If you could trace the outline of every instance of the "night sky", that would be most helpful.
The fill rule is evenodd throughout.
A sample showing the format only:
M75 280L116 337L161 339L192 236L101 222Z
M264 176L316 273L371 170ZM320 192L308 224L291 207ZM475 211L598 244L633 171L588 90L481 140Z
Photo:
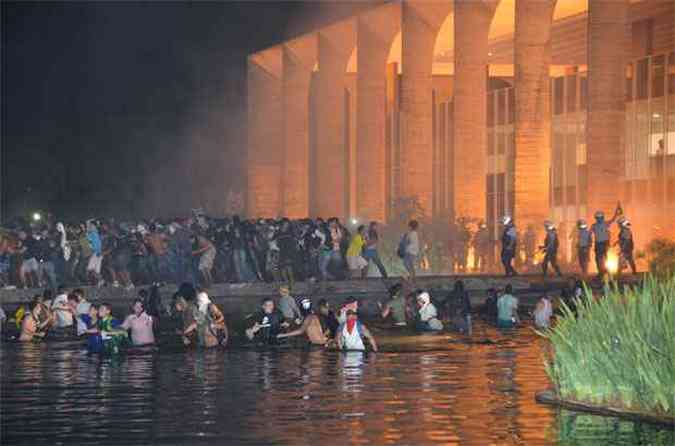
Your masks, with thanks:
M191 175L223 176L231 187L242 187L240 173L245 145L246 57L249 52L261 49L363 7L363 2L356 6L347 3L301 2L155 2L133 3L101 2L33 3L25 2L2 2L2 107L3 195L5 217L40 210L77 218L92 215L148 216L148 210L137 197L145 192L148 179L161 165L175 169L177 185ZM218 153L218 162L199 162L200 153ZM165 215L173 213L169 203L156 204Z

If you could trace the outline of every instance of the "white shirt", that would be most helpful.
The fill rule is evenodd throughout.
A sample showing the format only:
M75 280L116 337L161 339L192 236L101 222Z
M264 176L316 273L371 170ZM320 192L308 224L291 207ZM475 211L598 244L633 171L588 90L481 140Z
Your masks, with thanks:
M342 332L341 341L343 349L348 350L365 350L365 346L359 332L359 330L355 324L354 328L350 334L345 322Z
M406 249L406 253L410 255L417 256L419 255L420 248L419 243L419 239L417 231L410 231L407 236L408 240Z
M62 328L71 327L73 324L73 316L71 312L67 310L63 309L59 309L58 307L67 307L68 303L67 294L61 294L56 296L52 303L51 309L55 311L55 323L58 328Z

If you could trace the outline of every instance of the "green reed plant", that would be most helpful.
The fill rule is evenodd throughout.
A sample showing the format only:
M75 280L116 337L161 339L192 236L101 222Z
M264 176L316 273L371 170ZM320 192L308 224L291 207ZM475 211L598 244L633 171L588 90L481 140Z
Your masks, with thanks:
M561 398L575 400L592 404L616 407L647 413L675 415L675 275L664 278L646 277L640 286L621 288L615 284L608 286L602 296L594 296L588 288L577 304L577 316L564 304L562 309L563 315L552 329L539 333L550 341L551 347L545 362L547 373Z

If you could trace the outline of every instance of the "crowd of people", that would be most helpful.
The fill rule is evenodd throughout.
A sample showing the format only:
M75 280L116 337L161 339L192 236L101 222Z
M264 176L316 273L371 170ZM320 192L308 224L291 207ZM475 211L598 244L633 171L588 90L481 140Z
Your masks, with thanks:
M90 285L132 288L137 284L173 282L177 285L189 281L207 288L214 282L249 282L260 281L292 284L299 280L335 280L366 277L372 264L385 279L389 274L380 255L381 237L379 223L345 226L338 218L293 220L279 219L242 220L237 217L213 219L197 211L189 218L128 223L111 220L90 220L76 224L59 223L49 216L38 221L22 222L0 229L0 286L28 288ZM574 236L580 273L588 274L591 248L594 248L597 270L601 275L607 272L605 263L611 240L610 227L615 221L619 226L618 241L622 262L636 272L633 254L634 245L630 222L617 211L611 220L605 220L602 212L596 213L596 222L589 228L585 220L579 220ZM563 275L557 262L560 242L555 223L543 221L546 234L543 245L536 246L536 233L531 225L521 235L512 218L507 216L502 219L501 260L506 275L514 275L524 259L526 265L534 259L537 252L543 253L540 267L545 276L551 268L559 275ZM491 266L495 245L485 224L480 222L471 230L467 219L460 219L449 228L450 239L444 257L450 272L486 272ZM415 277L421 259L428 257L433 240L423 240L417 220L411 220L400 239L396 254L410 277Z
M183 282L170 303L163 303L158 285L139 291L131 306L129 314L122 319L114 318L111 304L89 302L81 288L71 290L61 287L54 294L49 288L28 303L20 305L9 317L0 308L0 328L6 322L12 322L18 342L38 342L52 338L83 338L90 353L113 355L121 353L128 348L155 348L161 336L174 337L187 347L211 348L228 346L231 336L222 311L210 298L206 290ZM261 346L275 346L287 342L287 338L302 337L308 345L348 350L378 350L378 345L372 332L362 320L359 299L347 298L335 313L325 298L314 303L310 297L293 296L287 286L280 286L278 299L270 297L263 299L258 310L241 321L246 327L240 337L243 342ZM414 288L412 281L404 279L389 287L387 301L378 303L378 312L370 319L380 329L407 328L419 333L438 332L448 329L471 337L473 330L471 299L461 280L456 281L453 289L447 295L432 297L429 291ZM489 289L484 303L478 312L485 321L501 329L513 329L521 323L519 303L510 284L502 290ZM552 299L544 294L531 314L535 327L546 330L550 325L554 310ZM575 303L584 291L582 281L573 280L563 289L560 299L571 311L575 311ZM167 331L167 324L159 325L167 320L171 329Z
M362 277L369 264L373 263L384 278L388 275L378 252L379 230L377 222L348 230L338 218L293 220L277 219L242 220L237 217L217 219L196 213L188 218L132 223L93 219L77 224L61 224L49 216L43 220L20 223L0 230L0 286L30 288L87 285L124 287L130 290L137 284L194 282L208 288L213 282L285 282L291 285L297 280L327 280ZM410 236L409 261L417 246Z

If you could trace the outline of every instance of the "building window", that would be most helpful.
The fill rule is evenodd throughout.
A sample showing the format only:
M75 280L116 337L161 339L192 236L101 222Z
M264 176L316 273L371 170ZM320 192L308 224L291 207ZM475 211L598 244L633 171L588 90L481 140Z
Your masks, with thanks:
M638 100L642 100L647 99L648 95L648 82L649 68L648 59L646 58L638 61L637 64L637 69L636 96Z
M567 101L567 113L576 112L577 87L577 76L575 75L566 77L566 81L567 87L566 91Z
M553 83L554 97L554 115L561 115L564 111L564 78L560 77L554 79Z
M652 86L651 97L654 98L661 97L664 95L665 85L664 87L665 79L665 55L658 55L660 56L653 57L651 66L652 68Z

